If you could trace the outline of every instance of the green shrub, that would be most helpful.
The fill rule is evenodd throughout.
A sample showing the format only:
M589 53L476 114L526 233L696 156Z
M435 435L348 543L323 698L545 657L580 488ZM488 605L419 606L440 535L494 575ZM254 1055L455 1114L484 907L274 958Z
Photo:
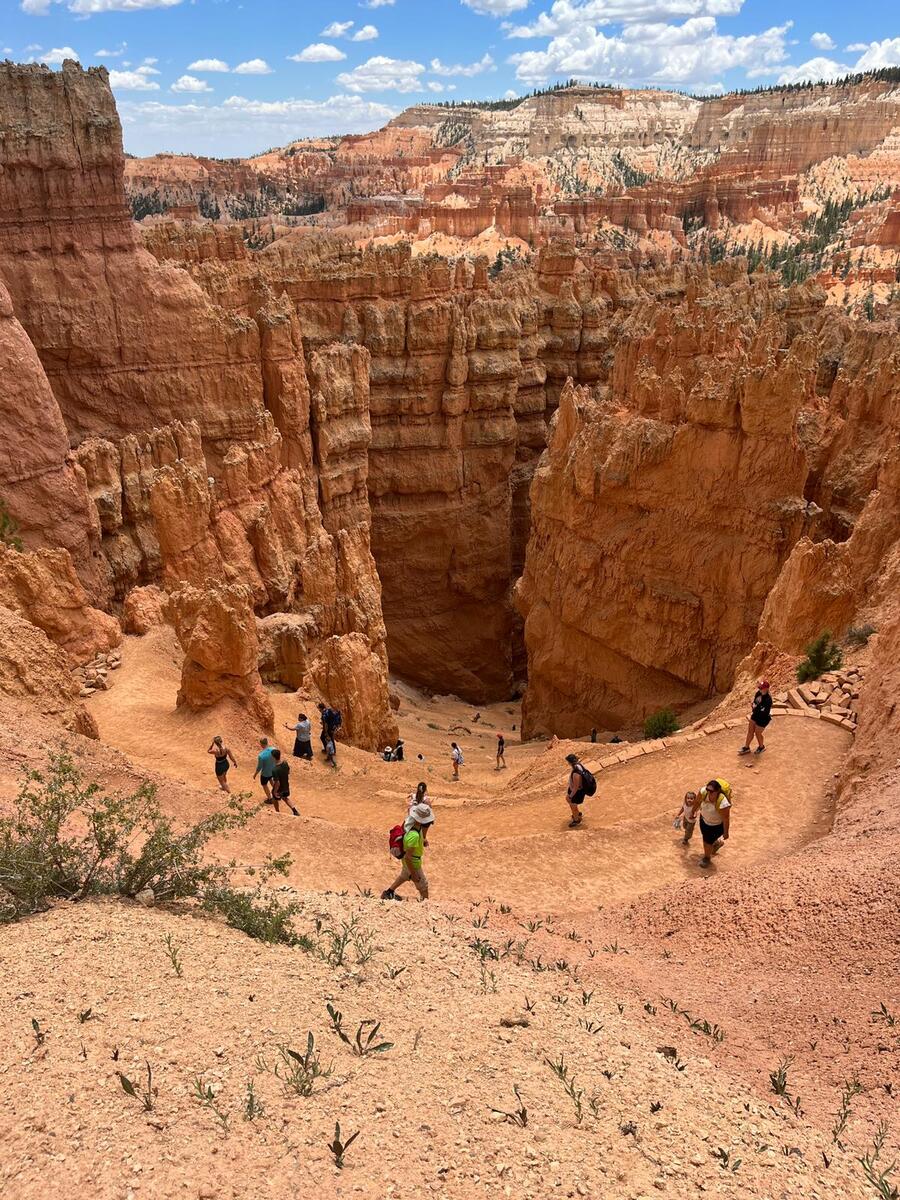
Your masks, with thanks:
M856 647L861 647L867 644L871 636L876 632L876 628L871 624L867 623L860 626L852 626L847 630L846 641L849 645Z
M676 732L679 728L679 723L676 715L671 709L665 708L650 715L644 722L643 732L646 739L656 739L668 736Z
M0 543L18 551L23 551L23 544L19 534L19 525L9 513L5 503L0 499Z
M299 947L308 951L316 950L315 944L309 937L297 934L293 927L293 917L301 910L301 905L295 901L283 902L272 896L263 896L261 883L253 892L246 892L227 887L214 887L206 890L203 898L204 908L221 913L228 925L268 944L282 944Z
M177 832L158 806L155 787L145 782L129 795L106 795L97 783L85 783L82 772L66 750L51 754L46 770L28 770L19 789L12 816L0 818L0 921L10 921L46 908L51 900L61 898L75 901L101 893L134 896L149 886L158 901L200 896L209 888L226 886L230 867L204 860L203 853L210 839L228 830L244 827L254 811L239 798L230 798L226 809Z
M797 667L797 679L801 684L819 678L822 674L841 668L843 661L843 655L841 649L833 639L830 631L825 631L805 648L806 657Z

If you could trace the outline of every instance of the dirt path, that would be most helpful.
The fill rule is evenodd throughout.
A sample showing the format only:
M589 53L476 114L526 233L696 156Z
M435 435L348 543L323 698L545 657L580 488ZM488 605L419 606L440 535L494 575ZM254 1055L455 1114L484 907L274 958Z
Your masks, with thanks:
M597 796L586 803L584 827L570 832L564 796L566 744L517 743L512 728L520 716L514 705L494 705L480 711L448 698L425 699L404 688L399 721L411 757L404 764L387 764L378 756L342 746L338 773L321 763L292 762L292 792L302 812L300 820L267 810L227 843L227 851L252 864L268 853L290 852L295 862L290 879L300 887L382 889L390 880L395 865L386 852L387 831L404 813L407 794L424 778L438 817L425 865L436 896L461 900L487 895L538 910L580 910L632 898L664 883L705 878L698 867L699 842L685 850L670 822L684 792L715 775L729 779L736 789L733 834L708 877L726 874L792 851L827 831L832 815L825 795L850 743L850 734L821 722L780 719L773 727L769 751L761 758L739 759L734 729L634 760L601 773ZM159 631L143 639L129 639L113 687L90 701L104 741L176 786L164 788L179 816L207 811L219 796L211 784L211 762L205 752L213 732L223 732L240 763L231 777L233 789L251 789L255 750L253 732L224 713L194 715L175 711L180 655L167 631ZM312 713L314 705L291 694L273 693L278 728L301 707ZM448 759L450 738L460 741L467 756L461 782L451 783ZM506 732L508 771L496 772L493 757L497 728ZM588 763L602 755L599 748L580 746ZM293 737L283 729L282 748L289 752Z

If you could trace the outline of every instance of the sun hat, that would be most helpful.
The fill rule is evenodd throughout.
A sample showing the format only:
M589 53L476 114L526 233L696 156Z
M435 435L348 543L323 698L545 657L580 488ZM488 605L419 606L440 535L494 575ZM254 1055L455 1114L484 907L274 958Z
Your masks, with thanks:
M430 805L426 803L419 803L412 806L409 815L418 823L424 825L433 823L435 819L433 811Z

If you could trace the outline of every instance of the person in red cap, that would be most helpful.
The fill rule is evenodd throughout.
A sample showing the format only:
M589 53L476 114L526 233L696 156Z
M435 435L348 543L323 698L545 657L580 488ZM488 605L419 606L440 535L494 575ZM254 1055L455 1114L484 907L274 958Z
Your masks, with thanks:
M758 743L755 754L762 754L765 750L764 731L771 720L772 699L768 681L760 680L753 701L745 743L738 752L742 755L749 754L754 737Z

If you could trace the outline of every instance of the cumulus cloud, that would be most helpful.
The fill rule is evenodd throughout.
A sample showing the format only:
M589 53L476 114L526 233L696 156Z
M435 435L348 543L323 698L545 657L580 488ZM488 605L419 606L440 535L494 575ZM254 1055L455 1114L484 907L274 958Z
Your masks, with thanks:
M346 59L346 54L335 46L325 43L312 43L296 54L288 56L291 61L308 63L335 62Z
M95 52L94 57L100 59L113 59L122 57L127 52L127 42L122 42L116 50L101 49Z
M178 93L209 93L213 90L207 81L198 78L189 74L183 74L176 82L171 85L171 91Z
M327 38L336 38L343 37L352 27L354 22L352 20L344 22L332 21L326 28L322 30L320 36Z
M482 15L506 17L527 7L530 0L460 0L465 6Z
M778 84L788 84L833 79L850 73L850 69L845 65L822 56L812 58L801 65L785 67L778 76L777 80ZM751 74L757 74L765 72L751 72Z
M430 70L435 74L442 76L456 76L473 77L488 71L496 69L493 58L488 52L481 59L471 64L456 64L450 65L442 63L440 59L435 58L430 61Z
M267 75L273 73L273 70L264 59L256 58L238 64L234 69L234 73L244 75Z
M371 9L376 9L394 5L395 0L362 0L361 7Z
M895 37L869 43L865 51L855 65L855 70L860 71L878 70L882 68L900 65L900 37Z
M555 0L549 11L541 12L531 24L508 28L508 37L522 38L553 37L576 29L586 24L604 26L613 23L665 22L673 18L715 17L733 15L740 12L744 0Z
M84 16L110 12L129 12L178 6L183 0L21 0L20 7L22 11L31 15L46 15L49 11L52 3L64 4L69 12Z
M159 90L159 84L149 77L160 73L149 66L143 66L135 69L126 71L112 70L109 73L110 84L113 89L137 91L154 91Z
M355 42L360 42L377 39L379 36L379 30L372 24L366 24L356 31L353 35L351 40Z
M814 32L810 39L810 43L814 48L824 51L830 51L836 49L836 44L827 32Z
M247 155L270 145L283 144L298 138L364 132L381 126L397 114L397 109L356 95L340 94L321 101L294 98L270 101L257 101L234 95L218 105L191 101L167 103L159 100L121 101L119 105L128 151L138 154L156 153L163 148L221 155Z
M736 68L776 69L787 60L787 35L791 22L758 33L740 36L719 34L711 17L697 17L678 26L656 23L626 25L620 33L608 36L591 25L580 25L551 39L545 48L512 55L510 60L516 67L516 78L527 83L543 83L552 77L601 78L623 82L638 81L684 86Z
M407 93L421 90L422 84L420 78L426 68L420 63L409 60L400 60L382 56L375 56L350 71L339 74L336 79L340 85L355 93L392 90L401 93Z
M50 66L60 66L66 59L79 60L79 55L71 46L65 46L60 48L54 48L42 55L36 60L42 62Z
M203 58L194 61L188 65L188 71L212 72L228 72L230 68L227 62L216 58Z

